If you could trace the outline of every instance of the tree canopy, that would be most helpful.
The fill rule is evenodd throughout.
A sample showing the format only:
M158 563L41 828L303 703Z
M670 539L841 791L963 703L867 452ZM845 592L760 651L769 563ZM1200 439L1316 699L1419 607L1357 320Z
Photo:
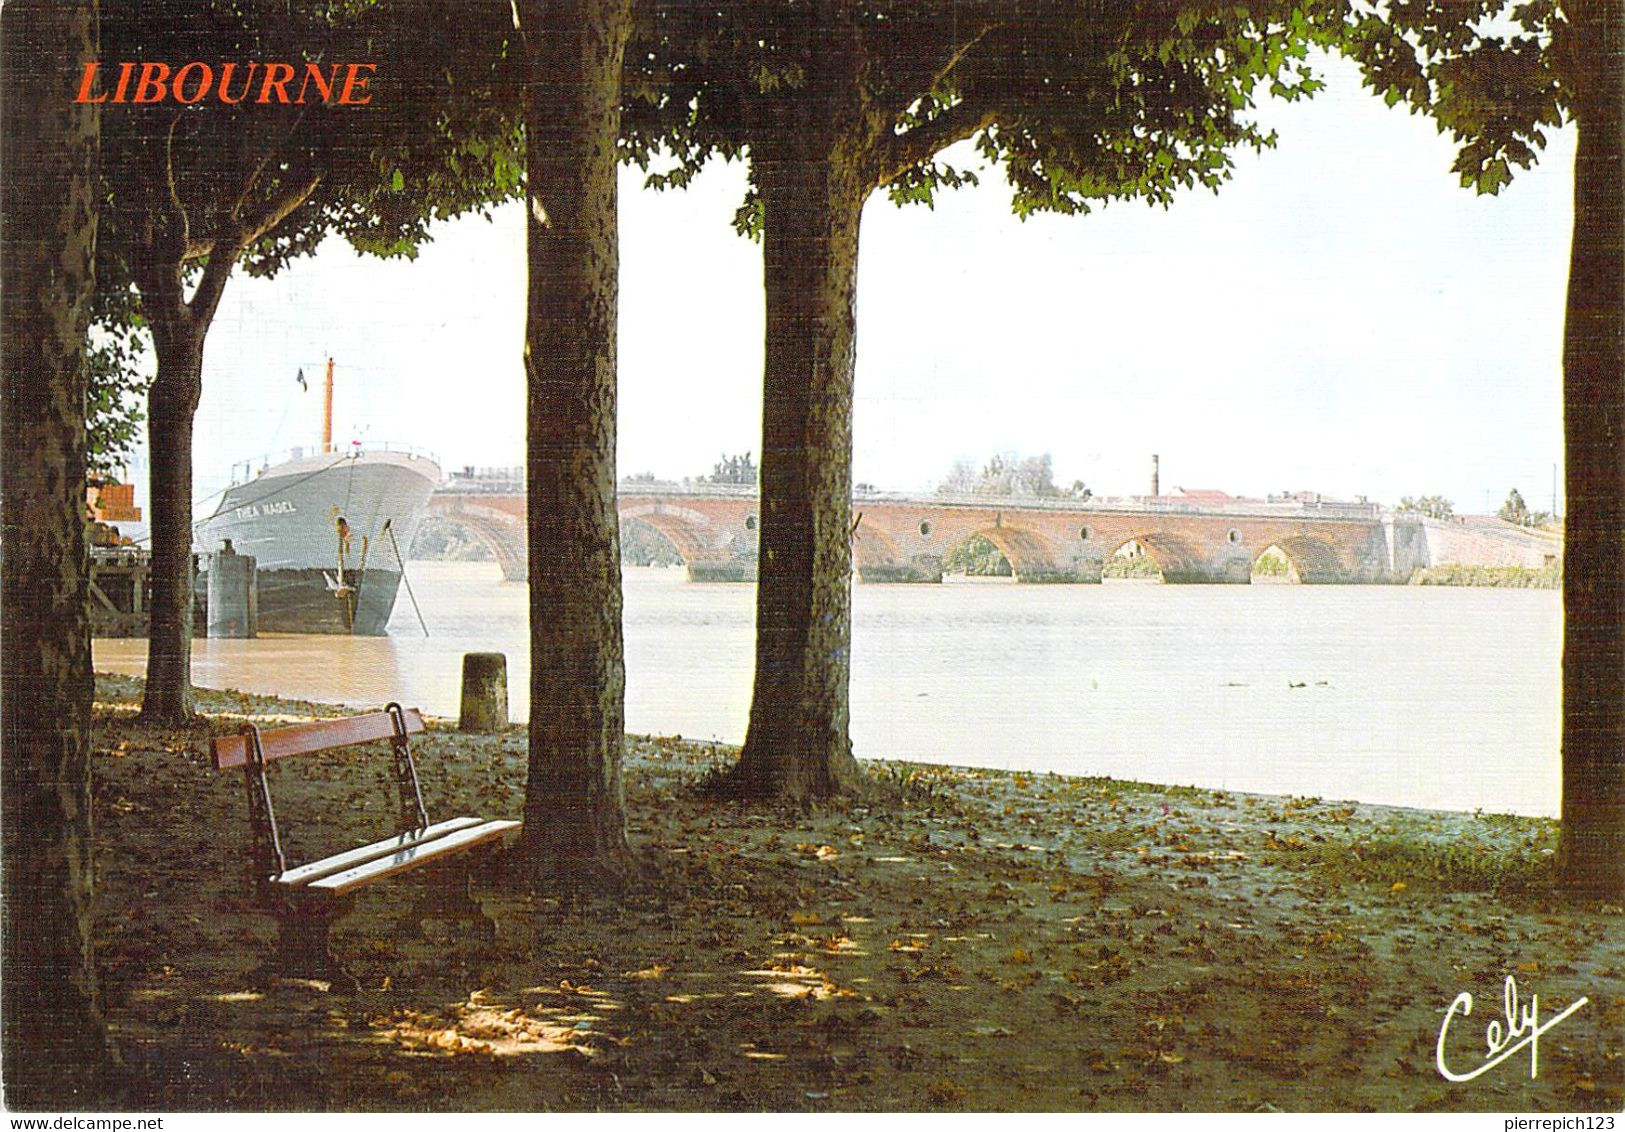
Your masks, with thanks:
M1076 481L1069 487L1063 488L1054 481L1052 454L1024 457L1014 453L995 453L978 472L967 460L956 460L948 475L937 487L938 494L950 495L1027 496L1087 500L1094 494L1080 481Z
M757 486L758 468L749 451L741 455L723 455L710 474L699 477L698 482L703 483Z
M1551 521L1553 517L1549 512L1531 510L1519 491L1513 487L1497 513L1498 517L1507 522L1528 527L1539 527Z
M1441 133L1449 133L1459 146L1452 169L1464 186L1492 195L1511 182L1517 169L1529 169L1545 146L1548 135L1572 113L1576 93L1573 25L1555 0L1406 0L1369 9L1351 8L1338 46L1361 66L1368 84L1391 106L1402 104L1433 119Z
M1418 513L1436 519L1448 519L1454 515L1454 503L1441 495L1434 494L1415 498L1408 496L1402 498L1397 506L1396 511Z
M134 296L128 289L96 295L86 352L87 381L84 417L87 433L88 472L93 476L112 476L133 453L145 415L141 407L151 378L142 372L148 343Z
M516 195L521 180L522 145L507 38L512 26L507 5L480 0L454 8L427 0L304 0L160 0L140 5L115 5L103 14L101 56L105 72L122 60L147 58L285 60L292 66L313 65L330 79L343 63L375 63L364 106L321 101L318 86L304 80L298 92L305 101L229 104L209 99L187 106L105 106L102 147L107 216L98 263L101 291L123 290L151 264L186 264L184 283L206 293L239 261L253 275L270 275L334 233L368 254L411 257L428 235L429 223Z
M975 174L937 160L948 145L972 137L981 156L1005 172L1019 216L1042 210L1078 214L1105 200L1137 198L1165 205L1181 187L1217 187L1229 176L1234 148L1269 146L1274 138L1248 115L1260 90L1288 100L1313 93L1322 85L1308 67L1308 48L1336 22L1340 5L1274 3L1248 10L1232 5L1038 2L910 3L735 3L643 5L625 73L627 152L656 188L684 186L712 156L759 158L762 145L809 114L834 113L837 105L814 98L815 67L843 58L852 131L867 188L885 187L893 201L931 204L938 189L974 182ZM742 231L760 232L759 195L753 191L738 215Z
M335 233L366 254L412 257L428 235L429 223L516 195L521 164L515 88L507 63L507 5L482 3L456 11L422 0L350 0L344 3L228 2L224 0L161 0L140 5L112 5L101 17L100 79L86 93L105 96L121 61L146 58L279 60L294 68L312 63L330 82L350 60L376 63L364 106L319 103L321 87L302 74L287 93L306 102L228 105L211 98L189 105L104 105L101 166L103 202L92 341L90 418L93 463L103 470L127 454L141 416L127 405L149 382L137 372L143 330L174 319L179 299L190 289L197 314L238 262L252 275L269 276ZM410 50L411 35L433 36L436 53ZM258 89L253 81L219 75L220 86ZM145 295L131 292L142 270L153 285Z

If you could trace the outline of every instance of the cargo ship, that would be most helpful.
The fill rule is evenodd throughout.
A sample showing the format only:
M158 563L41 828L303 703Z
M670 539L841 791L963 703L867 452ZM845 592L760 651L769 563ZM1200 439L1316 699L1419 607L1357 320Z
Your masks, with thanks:
M442 477L435 458L415 449L389 445L353 445L337 451L332 442L332 361L328 362L321 447L309 453L296 448L286 460L261 462L257 473L251 464L239 464L213 512L194 526L194 547L202 555L229 549L256 559L258 625L261 632L384 636L404 573L404 555L411 544L429 496Z

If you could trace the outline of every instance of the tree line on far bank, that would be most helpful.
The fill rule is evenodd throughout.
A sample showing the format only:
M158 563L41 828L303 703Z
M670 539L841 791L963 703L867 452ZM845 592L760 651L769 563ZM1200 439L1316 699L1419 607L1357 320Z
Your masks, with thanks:
M160 359L146 414L152 448L155 587L146 717L168 723L189 718L190 451L204 337L234 266L269 273L334 232L376 255L411 255L431 219L525 194L529 285L525 337L532 656L529 776L520 855L527 884L552 888L612 883L631 869L620 770L625 711L618 531L615 507L616 161L638 161L657 187L683 187L712 156L747 158L752 179L737 227L763 244L766 322L756 674L745 750L723 789L737 796L803 800L859 786L848 730L852 414L859 219L869 195L920 204L972 178L938 156L967 138L1011 182L1016 212L1083 213L1113 199L1166 203L1179 189L1223 184L1235 149L1270 144L1246 112L1256 96L1303 97L1318 88L1305 60L1315 44L1350 53L1383 96L1431 115L1461 143L1457 174L1480 191L1498 191L1564 118L1579 124L1575 225L1564 358L1571 575L1564 646L1563 877L1573 889L1617 896L1625 886L1625 585L1621 585L1624 479L1617 443L1625 368L1625 204L1620 190L1623 18L1607 0L1520 5L1511 33L1475 31L1496 4L1422 0L1390 12L1329 2L1234 5L1042 2L710 4L516 0L511 4L218 2L96 5L17 0L0 9L4 29L4 633L5 1068L8 1097L27 1108L98 1096L114 1057L98 1015L89 921L89 665L83 525L87 326L96 294L134 287ZM427 20L447 52L402 54L403 98L360 125L336 109L130 115L62 99L58 62L326 45L422 43Z

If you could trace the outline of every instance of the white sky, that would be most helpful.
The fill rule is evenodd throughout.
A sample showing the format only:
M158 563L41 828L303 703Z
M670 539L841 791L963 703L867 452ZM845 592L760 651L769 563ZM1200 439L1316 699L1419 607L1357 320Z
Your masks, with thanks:
M1178 485L1259 495L1293 488L1393 502L1403 495L1443 493L1463 511L1494 509L1515 485L1535 508L1551 504L1553 464L1561 461L1561 326L1572 215L1573 131L1556 135L1541 164L1496 198L1475 197L1448 172L1454 150L1427 121L1382 105L1340 60L1324 66L1331 87L1306 105L1262 104L1259 115L1281 133L1277 150L1238 157L1235 180L1218 194L1186 192L1169 211L1122 203L1085 217L1013 218L997 171L978 188L943 194L935 210L895 208L878 193L865 212L860 269L855 478L889 490L928 490L958 457L980 462L995 451L1052 452L1058 481L1084 480L1101 495L1146 492L1151 452L1160 453L1164 491ZM329 353L337 359L339 438L413 443L437 452L444 467L521 463L525 412L520 352L525 283L522 216L517 208L443 225L415 263L364 260L337 240L272 281L234 277L208 339L195 450L198 496L222 485L231 463L315 441L320 421L319 373ZM741 166L715 166L685 193L646 193L632 170L623 177L619 470L679 478L708 471L721 453L760 450L761 251L728 226L744 188ZM293 377L302 366L312 390L301 395Z

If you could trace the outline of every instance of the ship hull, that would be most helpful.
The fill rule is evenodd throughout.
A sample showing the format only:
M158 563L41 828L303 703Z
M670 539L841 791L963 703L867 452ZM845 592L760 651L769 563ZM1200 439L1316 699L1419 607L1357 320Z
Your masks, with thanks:
M391 451L310 456L266 469L256 478L228 489L215 512L195 528L195 548L202 553L218 552L228 540L235 553L255 557L259 629L267 632L384 635L401 582L401 555L409 548L427 500L439 479L439 467L426 458Z
M370 568L346 578L354 588L353 595L341 598L329 590L326 578L333 572L318 569L257 571L258 601L258 627L261 632L335 634L362 636L385 636L401 580L401 573Z

